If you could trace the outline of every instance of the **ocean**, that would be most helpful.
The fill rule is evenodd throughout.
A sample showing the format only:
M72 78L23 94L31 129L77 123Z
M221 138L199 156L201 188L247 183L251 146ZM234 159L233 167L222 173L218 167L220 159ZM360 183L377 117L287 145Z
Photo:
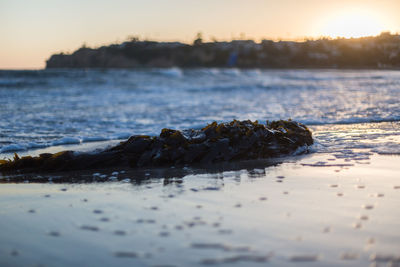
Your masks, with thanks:
M291 70L187 69L172 68L168 69L134 70L49 70L25 71L0 71L0 158L15 152L68 144L80 144L89 142L125 139L134 134L158 135L163 128L183 129L203 127L212 121L225 122L235 119L240 120L256 120L260 122L290 118L310 126L317 125L339 125L343 124L391 122L397 127L400 119L400 71L350 70ZM388 123L381 126L387 129ZM400 149L391 152L399 153Z

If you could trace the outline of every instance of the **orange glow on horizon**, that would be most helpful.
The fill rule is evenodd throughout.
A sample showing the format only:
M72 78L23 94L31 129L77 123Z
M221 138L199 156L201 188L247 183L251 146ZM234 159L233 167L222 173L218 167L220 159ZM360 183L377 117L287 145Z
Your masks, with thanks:
M325 19L325 23L322 23L322 27L321 32L323 36L328 36L332 38L342 37L349 38L355 38L369 36L375 36L386 30L385 29L379 17L373 13L369 11L354 10L350 10L329 17Z

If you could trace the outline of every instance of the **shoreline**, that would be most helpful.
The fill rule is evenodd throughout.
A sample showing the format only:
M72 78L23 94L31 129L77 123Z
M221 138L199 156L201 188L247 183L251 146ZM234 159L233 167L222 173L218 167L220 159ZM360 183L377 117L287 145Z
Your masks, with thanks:
M104 149L110 147L119 143L127 140L127 138L118 138L114 139L95 141L82 141L76 144L70 144L68 143L56 145L50 145L36 148L34 147L26 149L5 151L0 153L0 159L11 159L14 157L14 153L16 153L20 156L38 156L42 153L56 153L60 151L67 150L73 150L79 152L88 152L100 149ZM400 123L400 121L396 119L389 119L385 120L367 121L332 123L306 123L310 129L317 129L321 127L339 127L352 125L361 126L365 126L377 124L385 124L389 123L398 124ZM131 136L135 134L133 132ZM58 140L52 141L57 142Z

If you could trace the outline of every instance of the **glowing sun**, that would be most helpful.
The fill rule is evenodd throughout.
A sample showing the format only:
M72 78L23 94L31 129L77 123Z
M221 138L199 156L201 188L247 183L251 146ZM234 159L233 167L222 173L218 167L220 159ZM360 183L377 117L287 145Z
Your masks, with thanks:
M383 30L382 25L376 15L370 12L355 10L341 13L327 19L322 29L323 36L329 36L334 38L339 37L351 38L352 37L356 38L358 37L379 35Z

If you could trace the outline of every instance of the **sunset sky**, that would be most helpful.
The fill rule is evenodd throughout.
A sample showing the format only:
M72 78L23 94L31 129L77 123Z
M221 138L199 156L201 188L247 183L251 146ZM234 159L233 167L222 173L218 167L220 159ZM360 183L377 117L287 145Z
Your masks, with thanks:
M244 37L258 41L262 39L285 39L297 40L307 37L316 38L322 36L337 37L335 36L354 37L378 34L382 31L400 32L400 0L394 0L249 0L245 1L233 0L205 0L199 1L177 0L115 0L111 1L97 0L71 0L67 1L53 0L24 1L19 0L0 0L0 69L28 69L43 68L50 55L57 52L72 52L84 43L92 47L123 41L132 34L144 39L192 42L197 32L202 32L205 39L209 40L213 37L219 40L230 40L234 38Z

